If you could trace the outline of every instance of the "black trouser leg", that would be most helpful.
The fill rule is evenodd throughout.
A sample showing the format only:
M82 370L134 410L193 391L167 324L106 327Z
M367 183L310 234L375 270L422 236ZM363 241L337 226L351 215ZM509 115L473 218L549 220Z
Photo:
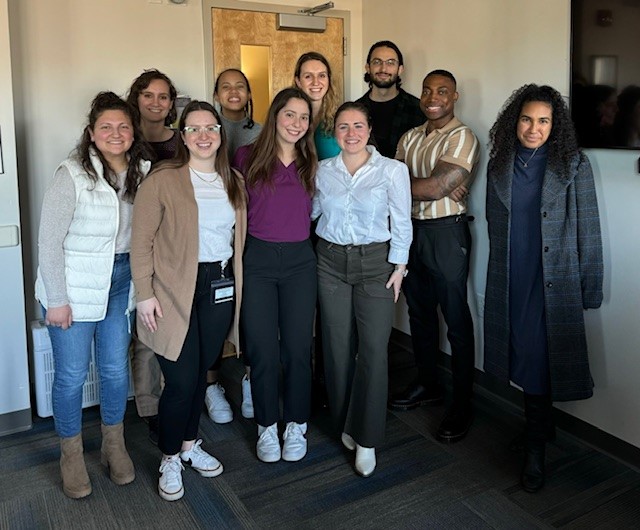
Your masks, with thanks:
M408 304L413 346L422 384L426 386L437 384L437 356L439 349L439 340L438 336L439 322L436 309L439 304L448 329L448 337L452 350L453 404L463 408L468 407L472 396L475 353L473 323L467 300L467 282L471 244L470 230L466 221L453 224L435 225L414 224L414 240L411 247L409 265L410 274L405 281L405 292Z
M165 386L159 404L159 447L164 454L171 455L179 452L183 442L196 439L206 390L206 372L220 352L233 318L233 301L213 305L210 301L211 293L211 281L220 278L220 265L215 263L200 263L198 270L197 283L190 318L189 326L180 355L176 361L171 361L160 356L157 357L165 379Z

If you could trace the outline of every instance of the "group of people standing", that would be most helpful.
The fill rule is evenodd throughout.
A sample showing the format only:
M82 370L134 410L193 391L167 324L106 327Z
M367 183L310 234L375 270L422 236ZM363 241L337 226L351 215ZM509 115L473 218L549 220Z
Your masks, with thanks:
M262 126L254 122L249 81L239 69L225 70L215 82L214 105L200 100L187 104L174 131L176 89L165 73L147 70L133 82L127 102L108 91L93 100L88 124L74 153L58 167L44 201L39 239L40 259L36 290L52 340L55 374L52 392L55 426L61 441L61 470L64 493L76 499L92 493L84 461L81 428L82 389L94 343L100 382L103 460L116 484L133 482L136 472L124 445L123 424L128 385L128 353L133 331L133 369L138 412L149 424L150 436L162 452L158 488L161 498L175 501L184 495L182 472L187 464L205 478L220 475L224 466L203 448L197 432L204 403L214 421L225 423L234 417L217 377L223 344L228 337L244 357L242 414L257 422L256 456L263 462L298 461L306 456L308 421L311 413L312 347L316 306L319 301L325 379L330 411L345 449L355 452L354 468L364 478L376 469L376 448L383 444L387 409L401 411L445 399L436 373L440 348L438 306L443 314L452 351L453 398L435 437L451 443L463 439L471 426L475 344L466 288L472 248L467 201L479 155L478 139L453 113L458 96L456 77L444 69L426 75L419 99L400 88L404 62L399 48L390 41L379 41L368 50L365 80L371 88L359 101L340 103L327 59L316 51L302 55L295 66L292 86L275 95ZM527 428L519 440L526 454L521 485L534 492L544 484L544 445L553 435L552 400L584 399L592 393L582 312L602 302L602 254L596 197L589 161L578 151L568 111L558 92L548 86L528 85L513 93L492 127L487 192L490 252L485 311L485 370L523 388ZM404 391L388 397L387 347L400 290L405 293L418 375ZM310 238L315 220L316 245Z

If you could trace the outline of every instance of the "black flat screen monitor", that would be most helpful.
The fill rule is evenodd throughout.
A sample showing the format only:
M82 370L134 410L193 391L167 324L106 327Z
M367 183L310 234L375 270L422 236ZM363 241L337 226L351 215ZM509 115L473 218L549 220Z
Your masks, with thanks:
M584 147L603 148L640 149L640 0L571 0L572 34L572 68L571 109L580 145Z

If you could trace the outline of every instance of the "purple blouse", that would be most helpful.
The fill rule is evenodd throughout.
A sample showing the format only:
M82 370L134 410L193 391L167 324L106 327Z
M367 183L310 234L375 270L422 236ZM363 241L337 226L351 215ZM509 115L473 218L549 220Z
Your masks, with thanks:
M271 176L273 185L263 184L252 186L247 185L248 199L248 208L247 213L248 225L247 230L250 235L262 240L272 242L296 242L303 241L309 238L310 230L310 218L312 206L312 200L300 181L295 161L286 168L278 158ZM245 175L247 161L253 145L239 147L234 157L232 165Z

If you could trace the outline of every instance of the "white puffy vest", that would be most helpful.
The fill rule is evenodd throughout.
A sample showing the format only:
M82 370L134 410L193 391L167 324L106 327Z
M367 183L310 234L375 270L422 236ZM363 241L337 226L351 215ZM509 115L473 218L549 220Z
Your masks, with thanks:
M67 294L74 321L90 322L103 320L106 315L115 251L115 243L119 222L119 202L116 192L104 179L102 165L97 156L91 155L91 161L99 177L96 183L90 180L79 162L73 159L66 159L61 165L67 168L73 180L76 194L76 207L63 247L65 259L65 273ZM36 298L47 308L46 292L38 269L35 292ZM130 285L128 312L132 311L135 306L133 283ZM145 162L145 174L150 164Z

